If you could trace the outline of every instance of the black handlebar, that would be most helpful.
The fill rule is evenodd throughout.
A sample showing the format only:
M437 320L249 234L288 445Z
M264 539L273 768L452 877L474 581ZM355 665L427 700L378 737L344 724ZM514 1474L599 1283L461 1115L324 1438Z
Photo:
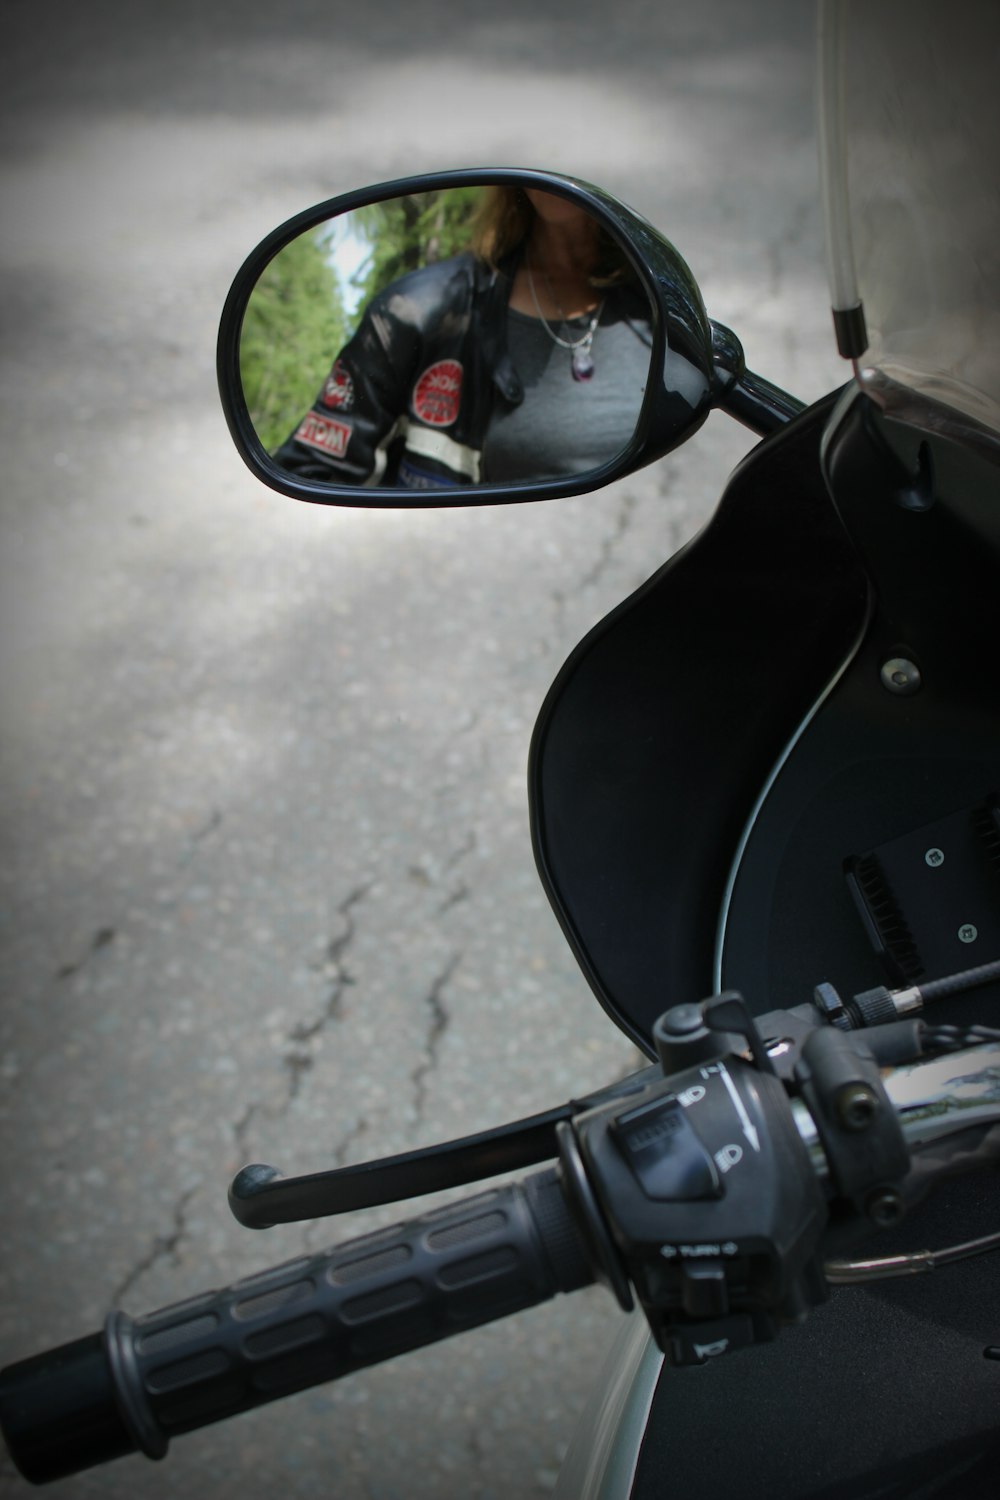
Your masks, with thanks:
M12 1458L27 1479L40 1484L138 1450L153 1458L164 1456L171 1437L523 1309L589 1284L595 1279L561 1189L559 1169L553 1168L312 1256L303 1257L233 1285L134 1320L119 1312L110 1315L103 1336L97 1334L9 1367L0 1374L0 1421Z
M794 1012L780 1012L780 1065L790 1071L784 1083L738 994L668 1011L656 1033L663 1072L634 1091L615 1091L559 1129L560 1165L133 1321L122 1312L112 1313L102 1332L0 1371L0 1425L15 1464L30 1481L41 1484L137 1450L159 1459L174 1436L532 1306L601 1279L630 1306L633 1286L658 1343L674 1364L699 1363L773 1335L828 1295L823 1256L830 1243L897 1222L909 1183L917 1197L941 1175L993 1163L1000 1151L1000 1033L983 1030L937 1036L945 1055L922 1057L923 1038L909 1021L870 1029L876 1051L835 1026L807 1024ZM831 1266L836 1282L912 1270L997 1248L1000 1234L935 1253Z

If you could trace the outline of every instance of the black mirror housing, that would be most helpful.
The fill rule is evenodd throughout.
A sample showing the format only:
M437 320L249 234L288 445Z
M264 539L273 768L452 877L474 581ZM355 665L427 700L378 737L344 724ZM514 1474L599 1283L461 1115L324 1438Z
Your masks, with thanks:
M541 171L494 169L427 174L363 189L326 201L298 214L268 235L240 267L223 309L217 349L218 380L224 413L237 450L257 478L279 493L315 503L384 508L506 503L574 495L599 488L653 461L686 440L699 428L718 396L713 360L713 332L695 278L672 245L639 215L603 191L577 179ZM419 195L480 188L511 188L551 195L582 210L616 248L633 284L648 302L648 375L636 398L637 412L630 438L608 459L581 471L490 482L459 482L433 488L403 488L399 483L385 484L372 474L354 482L339 477L335 483L311 473L297 473L275 458L273 446L265 446L248 403L240 354L249 305L262 276L283 250L301 237L337 218ZM327 364L337 352L330 349Z

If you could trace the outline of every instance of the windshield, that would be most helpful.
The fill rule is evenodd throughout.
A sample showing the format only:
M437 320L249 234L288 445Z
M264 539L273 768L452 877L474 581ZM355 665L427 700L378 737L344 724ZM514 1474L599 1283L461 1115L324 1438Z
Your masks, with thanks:
M995 449L1000 437L1000 5L993 0L822 0L820 11L820 141L832 300L842 353L854 359L858 379L881 404L915 420L956 430Z

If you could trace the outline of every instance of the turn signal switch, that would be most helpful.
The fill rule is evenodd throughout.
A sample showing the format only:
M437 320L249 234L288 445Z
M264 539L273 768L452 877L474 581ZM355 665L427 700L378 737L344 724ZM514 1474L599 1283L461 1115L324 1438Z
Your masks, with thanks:
M907 1155L872 1061L861 1056L855 1039L824 1026L806 1044L794 1079L779 1079L740 994L729 992L698 1005L676 1006L658 1020L653 1035L664 1074L628 1097L600 1105L557 1127L565 1187L596 1266L627 1308L633 1286L660 1348L674 1365L694 1364L752 1343L773 1339L783 1324L796 1322L828 1294L819 1256L831 1198L839 1198L856 1214L866 1213L874 1186L884 1195L906 1170ZM790 1092L803 1094L829 1158L830 1174L821 1181L793 1114Z

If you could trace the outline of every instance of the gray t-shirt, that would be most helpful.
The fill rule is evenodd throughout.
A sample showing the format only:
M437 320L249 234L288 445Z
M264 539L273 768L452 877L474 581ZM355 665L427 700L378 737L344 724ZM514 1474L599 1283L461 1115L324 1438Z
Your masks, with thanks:
M482 475L484 482L506 482L581 473L601 466L617 455L633 436L647 381L650 361L649 324L625 318L606 303L589 350L594 369L590 380L578 381L572 376L572 351L556 344L539 318L509 308L507 315L508 351L525 389L524 401L514 408L498 401L491 419L483 450ZM577 341L589 325L589 317L549 325L563 339Z

